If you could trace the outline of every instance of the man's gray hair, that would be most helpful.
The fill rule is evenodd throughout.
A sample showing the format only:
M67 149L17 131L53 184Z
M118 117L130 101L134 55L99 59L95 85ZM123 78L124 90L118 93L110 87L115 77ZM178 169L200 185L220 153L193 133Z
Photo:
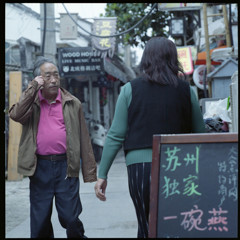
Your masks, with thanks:
M36 61L34 65L33 72L34 77L42 75L41 74L41 72L40 67L45 63L50 63L54 64L58 69L58 67L51 59L41 56L39 56Z

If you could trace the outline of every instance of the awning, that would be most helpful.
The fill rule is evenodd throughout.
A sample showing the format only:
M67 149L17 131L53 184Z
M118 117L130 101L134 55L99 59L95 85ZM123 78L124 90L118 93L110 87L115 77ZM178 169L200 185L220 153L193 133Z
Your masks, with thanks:
M124 83L128 82L127 81L127 78L125 73L122 71L109 60L111 59L104 58L104 70L109 74L118 79Z
M206 51L202 51L204 52L201 52L197 54L197 58L195 62L195 65L206 65ZM228 46L221 46L221 47L210 49L210 58L212 53L212 52L217 49L225 48ZM218 62L211 60L211 65L221 65L221 62Z

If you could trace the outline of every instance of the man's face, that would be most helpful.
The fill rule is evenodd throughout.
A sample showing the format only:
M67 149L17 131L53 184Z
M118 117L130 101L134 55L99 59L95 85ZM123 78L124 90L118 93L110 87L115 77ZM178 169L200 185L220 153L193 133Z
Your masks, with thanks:
M56 95L60 86L60 79L57 67L54 64L50 63L45 63L40 67L41 73L42 78L43 76L44 82L42 92L44 95L49 96Z

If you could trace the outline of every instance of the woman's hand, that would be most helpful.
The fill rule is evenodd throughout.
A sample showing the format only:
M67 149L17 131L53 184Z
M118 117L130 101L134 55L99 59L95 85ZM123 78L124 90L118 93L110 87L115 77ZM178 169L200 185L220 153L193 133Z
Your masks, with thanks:
M96 183L94 188L95 190L96 197L100 199L102 201L106 201L105 191L106 191L107 184L107 180L105 179L98 178L97 182Z

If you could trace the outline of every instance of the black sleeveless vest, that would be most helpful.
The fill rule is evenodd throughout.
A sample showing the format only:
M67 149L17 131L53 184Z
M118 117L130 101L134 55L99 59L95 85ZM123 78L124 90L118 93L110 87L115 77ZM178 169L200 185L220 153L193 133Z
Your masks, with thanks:
M125 154L127 150L146 148L152 148L153 134L171 134L190 133L192 129L191 122L191 106L190 87L188 82L179 79L179 83L177 87L170 85L162 85L150 82L140 77L131 81L132 93L132 100L128 110L128 129L124 144Z

